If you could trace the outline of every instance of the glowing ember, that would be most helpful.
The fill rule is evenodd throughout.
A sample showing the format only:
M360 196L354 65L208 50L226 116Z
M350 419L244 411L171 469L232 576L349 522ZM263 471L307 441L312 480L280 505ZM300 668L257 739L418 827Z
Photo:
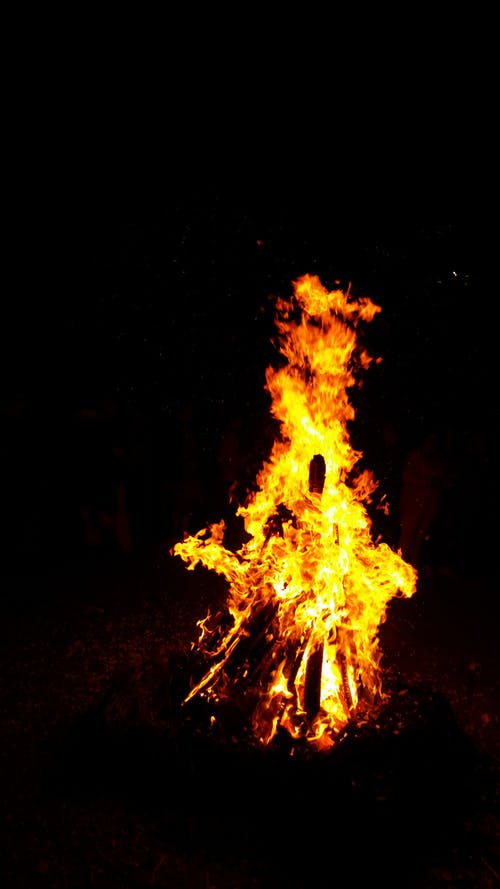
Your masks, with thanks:
M293 739L304 739L320 747L330 747L348 722L369 712L383 697L377 632L392 596L411 596L416 590L416 571L386 544L371 541L371 521L365 507L378 486L370 472L353 472L362 455L350 445L348 426L356 414L347 396L361 370L366 370L373 359L358 344L356 330L360 321L370 322L381 309L367 298L354 299L349 292L327 291L316 276L304 276L295 282L292 298L276 302L276 345L286 361L266 371L267 387L281 432L257 478L257 490L239 510L248 538L235 553L224 547L225 523L221 521L174 545L172 552L182 558L190 571L200 564L224 576L229 584L227 612L223 621L208 614L200 623L199 650L209 659L206 673L191 690L185 701L199 695L215 705L229 699L237 701L247 716L254 737L267 745L281 726Z

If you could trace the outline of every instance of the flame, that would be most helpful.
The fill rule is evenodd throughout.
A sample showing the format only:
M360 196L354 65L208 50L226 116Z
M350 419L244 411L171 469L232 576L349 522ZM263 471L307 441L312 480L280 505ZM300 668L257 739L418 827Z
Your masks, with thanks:
M328 291L316 276L306 275L294 282L292 297L276 299L276 345L282 356L279 367L266 368L266 385L280 433L258 475L256 492L237 510L244 522L247 539L235 553L224 547L225 522L216 523L175 544L172 553L181 557L191 571L199 564L222 575L229 584L226 621L210 615L200 622L199 650L207 655L210 666L185 699L200 695L215 704L232 695L247 713L254 738L267 745L281 726L294 739L302 738L322 748L331 746L347 724L383 697L378 632L391 597L410 597L416 590L416 571L384 542L373 543L367 505L378 485L370 471L354 471L362 455L351 446L348 428L355 415L348 393L373 360L359 344L357 332L360 322L370 322L381 309L368 298L354 299L349 291Z

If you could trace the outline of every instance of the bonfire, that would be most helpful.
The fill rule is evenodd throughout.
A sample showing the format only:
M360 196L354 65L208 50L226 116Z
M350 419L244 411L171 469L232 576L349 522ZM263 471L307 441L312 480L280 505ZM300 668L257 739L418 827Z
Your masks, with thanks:
M275 344L281 357L276 366L266 369L266 386L279 433L256 479L255 489L237 510L245 529L245 540L235 552L224 545L226 527L223 520L186 537L171 549L192 570L200 565L223 576L229 585L224 611L208 614L199 621L198 653L203 656L204 670L193 682L184 703L203 698L217 720L220 702L231 701L241 708L255 742L266 746L279 734L324 750L338 742L349 723L363 720L385 699L378 632L392 597L411 597L416 589L416 570L385 542L374 539L369 511L378 483L371 471L359 469L362 453L352 446L349 432L356 413L349 395L374 360L360 343L360 326L371 321L382 310L370 299L337 289L329 291L316 276L306 275L294 282L292 296L275 301Z

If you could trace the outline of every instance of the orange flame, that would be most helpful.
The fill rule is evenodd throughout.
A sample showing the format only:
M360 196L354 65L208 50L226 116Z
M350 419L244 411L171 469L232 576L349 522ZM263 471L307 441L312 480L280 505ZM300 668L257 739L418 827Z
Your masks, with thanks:
M284 359L279 368L266 369L266 384L281 432L257 477L257 490L237 514L243 517L247 539L236 553L224 547L225 522L221 521L174 545L172 553L181 557L191 571L199 564L224 576L229 584L228 603L229 623L215 625L210 614L200 624L199 648L209 656L210 667L185 700L200 695L215 703L231 694L247 709L253 734L263 745L270 742L280 726L295 739L302 738L320 747L330 747L343 729L363 708L383 699L377 630L385 618L388 601L395 596L411 597L416 590L416 571L386 544L371 541L371 521L365 507L378 485L369 471L353 473L362 454L351 447L347 425L356 417L347 392L373 360L358 344L357 324L371 321L381 309L368 298L354 299L349 291L328 291L316 276L305 275L295 282L292 298L276 300L276 343Z

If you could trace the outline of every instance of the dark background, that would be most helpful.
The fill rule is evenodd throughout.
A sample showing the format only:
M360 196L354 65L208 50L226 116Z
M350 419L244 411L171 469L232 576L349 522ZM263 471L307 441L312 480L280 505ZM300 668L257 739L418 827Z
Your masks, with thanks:
M153 214L111 211L104 203L81 202L68 211L23 225L12 235L14 275L4 306L1 383L4 430L2 441L2 534L5 566L40 567L118 547L112 537L90 547L82 529L81 503L107 504L115 496L116 482L124 481L132 550L149 548L180 534L182 512L187 512L190 532L223 515L227 503L218 449L232 420L241 417L240 445L244 468L239 493L249 488L272 440L264 373L277 356L272 345L274 295L289 296L296 277L315 273L326 287L351 287L353 294L368 296L383 309L362 333L370 354L383 360L369 369L353 396L357 413L351 434L397 506L399 460L430 429L445 435L460 482L454 488L455 550L481 546L483 563L492 531L491 515L496 503L494 463L498 427L496 285L490 224L474 213L466 217L429 210L423 218L407 210L382 213L378 205L345 208L332 193L293 189L296 193L240 197L208 188L171 194ZM386 427L395 432L397 456L388 469L383 442ZM187 474L195 478L197 489L191 500L182 478Z
M248 887L361 886L378 874L383 885L428 889L447 884L491 889L498 884L498 602L496 571L498 401L494 230L478 215L390 210L383 200L357 202L348 214L334 193L300 188L292 181L288 193L239 197L208 189L171 192L153 212L69 195L68 208L11 226L10 275L2 309L1 563L3 631L2 744L4 768L1 820L9 886L121 889L125 886ZM168 552L172 541L224 516L236 542L239 530L226 496L231 479L220 453L239 420L237 457L239 494L249 487L274 438L263 374L276 355L271 344L274 295L289 295L297 276L316 273L326 287L343 286L378 303L383 310L361 333L369 352L383 361L367 369L363 387L352 392L357 414L350 431L367 467L373 468L393 508L386 520L374 509L374 527L391 545L397 544L402 465L408 452L428 431L438 431L453 478L422 552L416 596L392 602L381 634L386 682L395 688L386 724L361 734L324 761L285 755L262 760L234 741L231 707L220 721L221 745L178 708L192 673L190 659L200 617L224 607L225 585L205 570L190 571Z
M218 887L363 885L379 875L384 886L466 885L489 889L498 882L497 756L498 752L497 555L497 403L496 132L492 34L485 12L462 23L456 9L441 22L421 9L405 22L376 12L364 34L359 9L353 23L302 16L297 36L290 18L245 13L243 29L226 13L221 24L212 10L141 32L137 11L129 35L121 12L106 29L105 16L79 15L78 23L24 15L20 29L11 29L5 93L4 254L0 331L1 477L0 518L2 603L2 811L7 884L22 889L38 886L121 889L124 885ZM263 371L272 359L272 294L289 294L294 278L317 273L327 287L338 280L383 306L365 334L372 352L384 360L366 374L352 434L397 504L402 457L428 428L446 432L456 483L424 556L451 571L420 578L417 596L393 604L383 647L403 689L403 733L388 733L330 763L289 782L288 760L270 777L254 764L188 744L182 723L166 746L161 713L173 657L186 665L199 620L224 592L212 575L192 574L168 556L168 541L227 511L219 447L232 419L241 416L246 484L270 442ZM90 540L82 513L109 514L123 485L131 534L128 550L110 531ZM464 753L463 739L491 753L491 763ZM394 430L394 450L384 450L386 428ZM122 713L109 737L109 714Z

